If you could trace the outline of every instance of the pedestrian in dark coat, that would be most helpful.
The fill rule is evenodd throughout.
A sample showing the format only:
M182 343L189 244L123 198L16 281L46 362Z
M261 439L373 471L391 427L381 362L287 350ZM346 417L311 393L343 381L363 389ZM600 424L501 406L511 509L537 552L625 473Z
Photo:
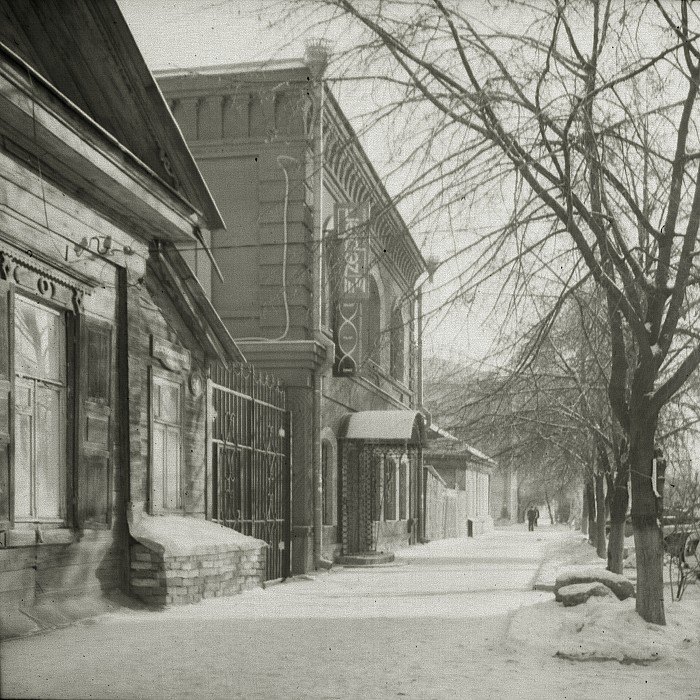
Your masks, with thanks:
M528 530L533 532L535 521L535 510L531 505L527 510L526 514L528 522Z

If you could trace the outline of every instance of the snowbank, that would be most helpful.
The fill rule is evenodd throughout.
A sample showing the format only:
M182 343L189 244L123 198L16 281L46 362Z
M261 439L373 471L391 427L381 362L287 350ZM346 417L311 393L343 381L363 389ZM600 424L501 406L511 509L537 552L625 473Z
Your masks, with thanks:
M634 595L635 591L634 586L628 579L623 576L604 569L599 566L577 566L569 567L557 575L554 588L555 599L560 601L559 589L575 584L599 582L608 587L621 601Z
M128 525L132 537L149 549L167 557L188 556L199 554L216 554L224 552L256 550L268 545L264 542L209 521L192 517L174 516L152 516L144 515Z
M510 641L518 646L528 648L535 654L546 654L576 660L614 660L624 663L646 664L657 660L682 661L696 664L700 655L700 601L698 595L688 594L688 598L666 606L667 626L660 626L647 623L636 613L634 599L619 601L614 598L591 598L584 604L566 609L554 600L520 609L513 619L510 630Z

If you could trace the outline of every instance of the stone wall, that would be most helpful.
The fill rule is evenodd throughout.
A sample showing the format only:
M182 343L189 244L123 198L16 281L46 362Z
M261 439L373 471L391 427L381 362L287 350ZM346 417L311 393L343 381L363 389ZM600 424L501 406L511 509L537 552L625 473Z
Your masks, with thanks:
M156 552L138 543L131 545L130 588L132 594L148 604L157 605L174 605L199 602L203 599L231 595L263 585L266 560L266 548L175 556Z

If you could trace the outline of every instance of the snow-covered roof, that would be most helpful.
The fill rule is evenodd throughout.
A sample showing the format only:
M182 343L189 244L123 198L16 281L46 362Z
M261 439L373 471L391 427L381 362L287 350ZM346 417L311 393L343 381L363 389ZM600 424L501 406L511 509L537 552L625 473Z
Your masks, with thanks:
M348 414L343 420L339 433L340 438L355 440L368 440L382 442L408 442L421 445L425 440L425 430L423 417L419 412L408 410L371 410Z
M479 462L485 465L492 467L496 467L496 462L487 455L463 441L453 436L434 438L430 440L429 446L426 450L426 456L449 456L447 457L461 456L470 458L470 460Z

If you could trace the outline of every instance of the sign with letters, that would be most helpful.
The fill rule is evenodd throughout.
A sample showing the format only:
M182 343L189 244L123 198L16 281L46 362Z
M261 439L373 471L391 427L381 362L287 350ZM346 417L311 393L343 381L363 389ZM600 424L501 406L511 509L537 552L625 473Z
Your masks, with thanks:
M152 334L151 339L151 353L153 357L158 359L166 368L174 371L189 370L191 365L191 356L188 350Z
M357 372L362 356L362 331L363 311L369 297L369 287L368 272L370 252L369 225L369 202L360 204L336 204L335 210L338 260L337 269L340 279L335 326L336 357L334 367L334 376L354 376Z

